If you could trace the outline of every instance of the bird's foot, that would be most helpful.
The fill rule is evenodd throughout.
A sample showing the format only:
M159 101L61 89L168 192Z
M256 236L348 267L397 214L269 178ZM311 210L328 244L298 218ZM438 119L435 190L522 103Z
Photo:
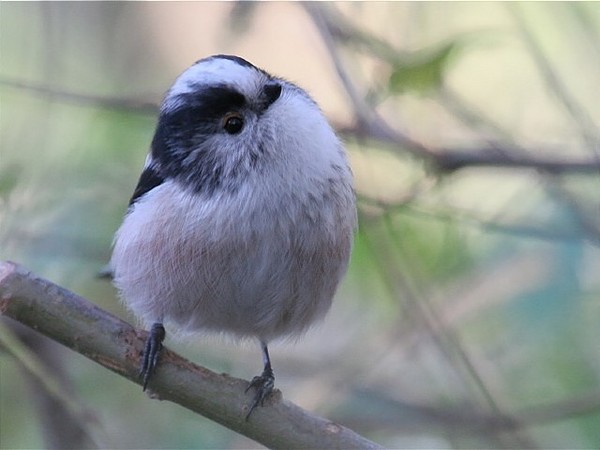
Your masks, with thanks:
M258 405L263 406L266 398L272 393L274 386L274 373L270 367L265 367L263 373L259 376L254 377L248 386L245 392L247 392L251 389L254 388L256 392L252 403L246 417L247 421L254 410Z
M160 353L163 347L162 343L165 337L165 329L161 323L154 323L151 328L149 335L146 341L145 347L142 356L142 362L139 375L143 381L143 391L145 391L149 380L154 372L157 365Z

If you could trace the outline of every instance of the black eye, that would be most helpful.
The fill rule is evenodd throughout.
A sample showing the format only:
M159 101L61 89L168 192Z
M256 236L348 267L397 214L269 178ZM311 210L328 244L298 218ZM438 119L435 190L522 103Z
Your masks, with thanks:
M242 129L244 125L243 117L237 113L229 113L224 116L223 122L223 127L226 132L230 134L235 134L239 133Z

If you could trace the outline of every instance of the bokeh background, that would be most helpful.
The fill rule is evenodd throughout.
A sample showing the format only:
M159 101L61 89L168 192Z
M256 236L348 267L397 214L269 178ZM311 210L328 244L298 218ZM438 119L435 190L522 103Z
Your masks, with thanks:
M600 439L600 8L598 3L173 3L0 3L0 258L14 260L131 322L135 320L121 306L110 283L95 277L109 258L112 236L120 222L152 138L157 105L175 77L193 62L212 53L235 53L270 71L300 84L313 95L346 143L355 175L360 221L351 267L328 318L298 342L272 345L277 382L285 397L312 411L346 425L389 448L599 448ZM151 448L257 448L261 446L174 404L149 400L139 387L84 358L2 320L0 357L0 447L5 449L54 447ZM168 341L169 346L208 368L248 379L261 370L259 348L212 338L200 338L193 342ZM44 369L38 372L24 369L29 354L11 336L26 344Z

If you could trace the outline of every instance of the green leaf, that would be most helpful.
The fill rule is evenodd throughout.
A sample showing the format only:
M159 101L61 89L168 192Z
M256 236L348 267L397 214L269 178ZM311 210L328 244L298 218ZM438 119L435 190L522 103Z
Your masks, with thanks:
M449 64L453 57L460 43L457 39L444 45L434 49L427 49L397 59L393 64L392 72L389 79L388 86L391 93L398 94L413 91L421 94L425 94L438 89L442 86L444 76Z

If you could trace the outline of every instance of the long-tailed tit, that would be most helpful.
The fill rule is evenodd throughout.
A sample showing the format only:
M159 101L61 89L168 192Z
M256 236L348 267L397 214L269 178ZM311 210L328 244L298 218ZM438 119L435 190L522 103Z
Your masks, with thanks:
M144 390L154 372L165 335L164 323L173 330L220 332L258 340L262 347L264 371L248 385L256 391L247 416L271 393L275 380L266 344L277 338L300 334L329 310L337 286L347 269L356 222L356 212L351 173L343 147L316 104L303 89L285 80L271 75L237 56L217 55L200 60L180 75L164 98L151 148L122 224L116 234L111 264L115 284L128 307L150 328L141 368Z

